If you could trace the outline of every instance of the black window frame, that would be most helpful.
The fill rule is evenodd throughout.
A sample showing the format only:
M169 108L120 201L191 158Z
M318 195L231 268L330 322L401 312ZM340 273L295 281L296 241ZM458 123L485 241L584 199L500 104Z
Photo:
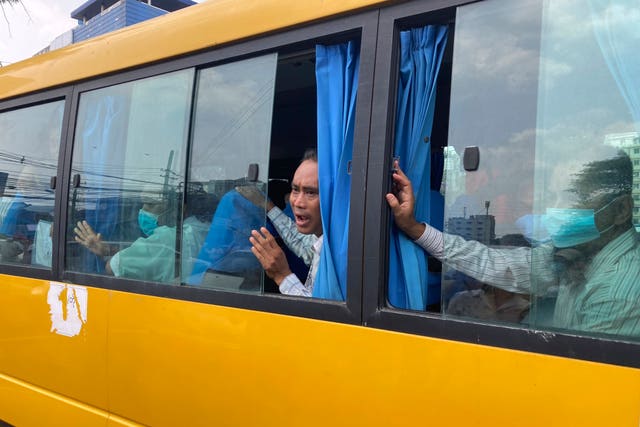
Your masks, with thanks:
M64 147L64 173L60 182L61 191L59 209L56 214L67 221L68 211L69 186L71 179L70 166L72 161L74 132L80 96L83 92L190 68L200 69L244 59L272 52L289 52L319 42L339 42L354 34L359 34L361 48L352 171L351 214L349 225L349 258L346 301L342 302L265 293L259 294L243 293L155 283L64 270L64 256L57 259L57 277L61 280L94 287L210 304L354 324L361 324L362 276L362 261L364 225L360 219L364 216L364 201L363 192L366 187L365 174L368 149L368 137L377 34L378 10L370 10L356 13L282 32L222 46L212 50L81 82L73 86L70 110L74 113L67 125L68 132ZM66 250L66 239L57 239L57 253L64 254ZM64 226L58 230L58 236L65 236ZM190 152L191 140L185 148Z
M440 313L421 312L397 309L387 304L389 223L392 219L384 194L388 191L392 156L399 43L399 31L412 26L438 23L444 9L465 5L476 1L452 0L417 0L381 9L379 24L374 87L367 180L368 189L365 222L363 288L363 324L371 327L476 344L632 367L640 367L640 342L626 341L610 337L583 336L563 331L524 329L515 325L488 323L468 319L445 317ZM448 37L455 37L455 32Z

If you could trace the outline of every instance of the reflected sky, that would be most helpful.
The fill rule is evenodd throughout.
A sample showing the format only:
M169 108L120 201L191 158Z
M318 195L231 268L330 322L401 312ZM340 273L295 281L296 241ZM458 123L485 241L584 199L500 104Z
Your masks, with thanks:
M62 101L57 101L36 106L5 112L0 115L0 171L8 174L6 187L4 192L6 196L21 194L29 199L29 203L53 205L53 192L49 190L50 178L57 174L57 164L64 105Z
M490 201L489 214L496 216L496 235L519 231L513 224L519 217L532 213L544 213L546 208L572 205L571 193L567 191L573 178L587 163L615 156L620 148L604 141L614 135L637 131L629 94L632 85L619 83L640 73L638 66L625 67L640 43L640 18L636 2L622 1L613 6L604 1L554 0L527 0L504 2L491 0L458 8L454 46L449 143L461 156L465 146L478 145L481 152L480 170L466 173L455 167L446 172L464 182L462 188L446 193L447 217L486 213L484 201ZM628 70L626 75L615 77L614 69Z
M249 163L259 163L259 180L266 182L268 175L268 164L271 135L271 122L277 61L277 54L272 54L202 70L199 75L190 172L190 181L206 182L212 180L236 179L246 177Z

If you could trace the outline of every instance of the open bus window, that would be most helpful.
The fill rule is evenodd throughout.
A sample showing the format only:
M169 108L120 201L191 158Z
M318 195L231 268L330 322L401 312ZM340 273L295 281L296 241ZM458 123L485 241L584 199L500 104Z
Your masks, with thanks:
M489 322L506 322L528 328L567 331L571 333L613 335L625 339L640 339L640 287L636 286L640 265L640 248L637 235L638 159L640 152L640 112L636 100L640 67L633 50L640 31L632 2L609 3L566 1L524 1L512 4L490 0L457 8L451 78L450 109L443 172L444 218L442 240L432 238L423 245L437 254L443 264L440 280L439 309L444 316L464 317ZM479 160L478 170L464 170L465 149L478 146ZM402 308L423 309L431 307L393 304ZM421 221L434 221L422 214ZM580 27L578 34L569 29Z
M54 191L50 187L50 178L56 174L64 105L63 100L0 113L0 193L0 263L30 264L51 269L52 255L51 229L54 207Z
M75 131L68 220L66 269L97 274L112 274L119 277L168 283L177 283L175 276L176 226L182 214L181 205L185 158L194 70L186 70L81 93Z
M183 272L183 282L191 286L242 292L281 292L293 295L312 296L313 285L320 262L320 250L326 230L310 231L296 225L294 216L295 204L290 202L290 192L297 191L293 178L307 149L326 150L321 154L330 160L337 155L330 150L348 150L342 158L350 160L352 142L359 47L355 41L331 46L320 45L303 50L273 54L201 70L199 76L189 177L189 182L201 185L219 201L212 218L211 227L191 272ZM320 285L327 290L314 296L344 300L346 279L346 252L348 200L331 210L333 192L343 199L348 199L350 189L346 164L327 164L326 170L338 169L343 173L329 177L317 186L327 185L324 216L334 214L342 217L325 223L335 224L336 253L344 252L344 269L333 273L340 274L341 284L330 275ZM272 274L266 273L252 251L251 232L266 226L281 249L291 273L286 280L294 290L288 291L275 282ZM320 208L312 215L321 228ZM347 122L333 118L329 114L348 116ZM337 64L342 61L349 64L341 71ZM350 89L343 94L337 88L343 87ZM346 107L327 108L344 103ZM330 67L334 67L331 75L327 72ZM334 138L335 134L347 137Z

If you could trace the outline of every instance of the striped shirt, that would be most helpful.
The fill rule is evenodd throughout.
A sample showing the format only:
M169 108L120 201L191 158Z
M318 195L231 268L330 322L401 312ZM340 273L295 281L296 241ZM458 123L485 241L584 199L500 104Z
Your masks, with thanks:
M427 224L424 233L415 242L447 265L484 283L509 291L543 296L557 293L553 317L549 322L553 327L590 332L595 332L640 338L640 247L638 233L632 228L611 242L596 254L580 275L581 280L558 273L554 259L554 248L548 244L533 248L492 248L475 241L467 241L460 237L443 233Z
M302 259L310 268L304 285L295 274L291 273L279 284L279 289L282 294L312 297L313 286L319 263L323 240L322 236L318 237L313 234L304 234L299 232L293 220L286 215L279 208L275 207L268 211L268 216L274 226L291 251Z

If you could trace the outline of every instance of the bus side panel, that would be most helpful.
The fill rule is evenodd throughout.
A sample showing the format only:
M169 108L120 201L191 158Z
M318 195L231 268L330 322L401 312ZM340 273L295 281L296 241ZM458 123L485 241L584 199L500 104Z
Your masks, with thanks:
M109 344L109 383L111 411L120 416L153 426L266 425L318 426L337 425L463 425L486 426L507 425L530 426L637 426L640 415L640 370L423 337L273 314L114 292L110 315Z
M3 376L3 392L7 392L7 399L0 399L0 419L5 419L4 412L16 410L26 417L48 416L55 413L60 404L57 398L66 398L97 408L107 409L106 367L108 291L40 280L0 275L1 292L0 297L0 372ZM28 389L27 385L33 385L35 389ZM39 404L30 406L31 401Z
M106 426L109 415L108 413L80 403L24 382L0 374L0 419L13 425L18 426Z

